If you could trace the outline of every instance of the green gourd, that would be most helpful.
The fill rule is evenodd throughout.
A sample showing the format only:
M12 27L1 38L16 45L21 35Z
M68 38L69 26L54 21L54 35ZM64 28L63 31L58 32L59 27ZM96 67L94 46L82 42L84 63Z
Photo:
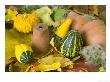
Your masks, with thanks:
M65 56L69 58L73 58L77 55L78 55L80 50L81 50L83 43L82 38L79 32L75 30L70 30L72 31L69 31L65 37L64 36L63 42L60 49L61 49L61 53Z
M29 63L32 58L32 55L33 51L31 47L25 44L19 44L21 45L16 45L15 49L15 53L17 60L21 63L25 63L23 64Z

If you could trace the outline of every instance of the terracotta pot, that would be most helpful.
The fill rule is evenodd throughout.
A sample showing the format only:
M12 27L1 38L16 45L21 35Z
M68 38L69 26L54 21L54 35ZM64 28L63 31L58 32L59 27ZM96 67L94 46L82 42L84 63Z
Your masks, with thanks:
M44 53L48 51L49 47L49 41L50 43L49 35L48 26L41 23L40 23L34 27L33 30L32 43L32 48L39 53L43 52Z

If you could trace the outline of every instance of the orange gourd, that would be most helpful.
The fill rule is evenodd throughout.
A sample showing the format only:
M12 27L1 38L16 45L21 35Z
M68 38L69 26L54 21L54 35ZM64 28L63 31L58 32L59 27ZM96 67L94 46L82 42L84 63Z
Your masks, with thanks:
M86 40L87 45L98 44L100 44L104 49L106 46L106 29L104 23L100 20L94 20L92 21L91 21L86 24L81 28L83 28L82 31L85 35L86 37L85 36Z
M71 18L74 22L73 21L72 29L74 29L78 31L84 36L86 45L99 44L104 48L106 47L106 30L104 22L98 19L96 20L91 20L86 17L85 17L82 15L80 15L74 12L70 12L67 17L67 18Z
M74 12L70 12L67 17L68 18L72 19L74 21L72 25L72 29L74 29L80 32L83 32L81 30L83 25L90 21L91 20L87 18Z

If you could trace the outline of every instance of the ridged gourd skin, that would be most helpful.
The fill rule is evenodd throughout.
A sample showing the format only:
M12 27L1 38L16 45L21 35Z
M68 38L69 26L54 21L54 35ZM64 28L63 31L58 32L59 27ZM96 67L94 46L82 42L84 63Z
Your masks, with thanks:
M65 56L69 58L73 58L77 55L78 55L80 50L81 50L83 43L82 38L80 34L80 33L75 30L70 30L72 31L68 32L68 34L64 37L63 42L61 46L61 53Z
M15 53L17 60L21 63L25 63L23 64L29 63L32 58L32 52L33 52L30 46L29 46L25 44L19 44L21 45L17 45L15 48Z

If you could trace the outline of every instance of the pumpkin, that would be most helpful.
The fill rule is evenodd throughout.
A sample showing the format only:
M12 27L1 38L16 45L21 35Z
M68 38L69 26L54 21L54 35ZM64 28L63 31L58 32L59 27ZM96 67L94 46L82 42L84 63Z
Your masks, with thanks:
M64 55L69 58L72 58L79 54L80 49L81 50L83 42L82 43L82 39L80 33L74 30L71 30L65 37L63 40L63 42L61 46L61 53Z
M105 33L106 29L104 23L100 20L95 20L91 21L86 24L81 28L83 28L82 31L83 33L86 37L85 36L86 42L87 45L100 44L104 49L106 46L106 31Z
M33 52L30 46L29 46L25 44L19 44L21 45L16 45L15 49L15 53L17 60L21 63L29 63L32 57L32 52Z
M14 20L14 27L17 31L25 33L28 33L32 31L34 25L38 23L39 21L38 17L37 16L33 14L29 14L25 13L26 14L18 14L16 18Z
M81 15L78 14L74 12L70 12L67 17L67 18L71 18L74 22L73 21L72 29L78 30L78 32L80 32L84 37L86 45L100 44L104 49L106 46L106 37L105 28L105 24L100 20L99 19L91 20L93 18L89 18L85 16Z

